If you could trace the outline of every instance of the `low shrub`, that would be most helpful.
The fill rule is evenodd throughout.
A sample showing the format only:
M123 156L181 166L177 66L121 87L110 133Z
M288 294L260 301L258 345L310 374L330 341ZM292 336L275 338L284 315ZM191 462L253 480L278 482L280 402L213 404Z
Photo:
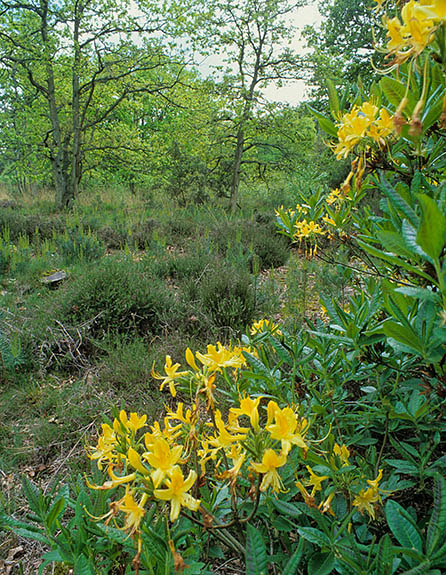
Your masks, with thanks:
M266 269L283 266L287 261L289 256L289 243L287 239L277 234L273 220L259 222L248 220L235 222L226 221L218 224L212 231L211 239L218 252L234 263L234 257L240 262L244 259L251 264L253 253L259 257L261 269Z
M94 337L102 338L109 333L129 334L134 333L142 336L159 333L166 322L166 318L173 309L173 298L164 283L144 273L139 265L128 260L120 260L113 258L106 258L98 264L90 266L57 293L57 305L61 316L68 322L77 324L95 319L90 328L90 334Z
M23 214L12 209L0 209L0 229L8 228L9 234L12 241L16 241L21 236L25 235L31 238L38 234L41 239L51 239L54 234L60 234L64 232L65 224L62 220L56 217L45 217L35 214Z
M58 248L66 263L70 264L79 261L90 262L98 259L104 255L104 246L90 230L86 232L81 228L78 227L66 230L63 236L58 238L57 243Z
M245 270L232 268L228 266L221 265L210 270L199 283L195 283L196 296L204 312L216 327L231 329L231 332L244 330L246 326L253 321L255 314L255 303L254 290L249 272ZM189 294L194 295L193 290L189 284Z

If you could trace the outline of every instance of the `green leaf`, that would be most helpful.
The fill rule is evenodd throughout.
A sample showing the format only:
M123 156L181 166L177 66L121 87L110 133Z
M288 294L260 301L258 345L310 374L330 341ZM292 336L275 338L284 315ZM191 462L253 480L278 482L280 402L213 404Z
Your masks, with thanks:
M402 196L400 192L390 185L388 181L383 177L380 182L380 190L388 197L391 202L395 207L401 216L401 214L405 216L412 225L416 227L419 221L419 217L411 206L407 202Z
M61 555L58 550L52 550L52 551L45 553L42 557L43 562L42 562L40 566L39 565L38 575L42 575L45 573L45 569L47 565L54 562L58 562L60 563L64 561L64 559Z
M335 556L331 553L316 553L310 558L308 566L308 573L312 575L329 575L333 570L335 562Z
M434 259L438 259L442 252L443 248L446 243L446 216L442 213L433 199L424 194L419 194L418 198L421 204L423 212L423 217L417 233L417 243L426 253Z
M74 575L95 575L94 571L93 570L89 564L88 560L84 555L80 555L76 560L74 567Z
M417 334L409 327L403 326L395 321L389 320L383 324L383 330L386 336L393 339L402 344L423 355L423 349L419 342Z
M408 570L400 574L402 575L422 575L426 573L432 563L428 560L427 560L425 561L424 561L418 565Z
M422 551L422 539L420 534L415 526L411 517L403 507L393 500L388 500L385 507L386 518L389 526L396 539L403 547L412 548L421 553Z
M429 557L432 554L437 546L441 536L443 536L443 543L446 536L446 481L444 477L437 472L434 476L434 494L433 511L428 525L426 539L426 552Z
M291 517L296 518L301 517L302 513L294 504L289 502L274 498L270 498L275 508L282 514L287 515Z
M441 301L439 293L431 291L433 290L418 287L405 286L401 287L397 287L394 291L414 298L419 299L426 301L431 301L436 303L440 303Z
M396 108L397 108L405 96L406 92L406 86L400 82L390 77L386 76L381 79L380 84L381 88L390 104ZM406 113L411 113L415 103L414 97L409 92L408 97L409 102L405 109Z
M337 137L337 129L334 123L318 111L312 108L311 106L307 105L307 107L312 114L316 117L321 128L325 132L331 136Z
M394 467L402 474L413 475L417 476L420 471L419 467L405 460L397 459L385 459L385 462Z
M41 505L41 493L39 489L24 475L22 477L22 487L29 506L33 512L40 517L42 512Z
M326 84L328 92L329 100L329 104L330 110L332 114L335 118L338 118L340 111L340 106L339 99L336 88L334 84L330 79L326 79Z
M266 547L262 535L259 530L248 523L247 528L246 557L246 575L267 575L268 571L267 564L267 558Z
M12 530L16 530L17 528L21 528L38 533L41 533L41 528L28 523L17 519L12 516L9 516L5 514L1 513L0 516L0 528L7 528Z
M357 239L358 244L367 252L372 255L383 260L392 264L403 268L415 274L428 280L428 281L432 281L432 277L426 273L421 270L420 268L407 263L406 261L398 257L391 254L386 253L379 249L363 241L364 240Z
M417 240L417 229L413 226L412 226L408 220L404 220L401 227L403 237L405 241L407 246L411 249L413 253L417 254L426 260L431 261L430 256L422 249Z
M46 523L50 531L53 524L59 516L64 510L66 506L66 502L64 497L62 496L55 501L50 510L46 519Z
M298 544L296 550L289 559L284 568L281 575L296 575L298 567L302 559L303 555L304 543L304 539L300 539Z
M444 95L443 90L443 86L440 85L430 97L427 102L423 114L422 118L423 126L423 130L425 131L430 128L433 124L439 120L443 107L443 101Z
M416 252L407 245L403 238L398 232L390 231L377 231L376 236L379 240L386 251L393 253L400 256L408 258L412 257Z
M45 536L41 533L22 528L16 528L18 529L14 529L14 533L25 538L34 540L38 541L47 545L51 545L51 541Z
M253 355L247 352L243 352L244 356L250 365L257 371L259 375L263 376L266 380L270 380L274 378L271 373L261 360L260 360Z
M393 554L393 546L389 535L387 534L381 538L378 546L376 558L376 575L387 575L392 572Z
M299 527L298 530L299 535L305 539L321 548L326 547L331 547L331 542L327 535L317 529L309 527Z

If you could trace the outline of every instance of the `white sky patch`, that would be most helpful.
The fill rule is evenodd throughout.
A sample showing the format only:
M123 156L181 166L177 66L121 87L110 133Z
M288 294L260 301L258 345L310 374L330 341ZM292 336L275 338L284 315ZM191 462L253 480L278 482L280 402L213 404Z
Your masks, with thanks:
M302 38L301 33L304 27L308 25L318 25L322 19L315 2L308 5L297 9L289 16L289 22L296 30L294 38L288 46L300 55L305 53L305 44ZM263 95L268 101L275 102L280 102L294 106L299 104L305 97L306 84L304 80L292 80L288 81L283 81L281 88L273 83L263 90ZM223 64L223 58L215 53L214 55L208 56L198 63L198 69L203 76L212 75L216 67Z
M263 91L264 95L269 101L286 103L292 105L298 105L305 97L306 84L304 80L294 80L286 82L282 87L277 87L272 84ZM297 54L301 55L305 53L305 45L301 37L301 32L304 27L308 25L318 25L321 20L321 16L316 5L312 4L298 9L292 18L292 23L296 28L296 35L294 40L291 44L291 48L295 50Z

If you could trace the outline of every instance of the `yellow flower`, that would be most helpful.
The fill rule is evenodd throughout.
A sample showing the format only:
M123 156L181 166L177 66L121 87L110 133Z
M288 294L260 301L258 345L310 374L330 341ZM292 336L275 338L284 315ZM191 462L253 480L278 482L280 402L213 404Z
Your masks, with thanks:
M193 352L189 349L191 348L187 348L185 354L186 361L190 367L192 367L195 371L199 371L199 369L195 361L195 358Z
M134 412L130 413L130 417L128 417L126 412L122 409L119 414L119 419L115 419L113 423L113 428L116 433L121 433L124 429L126 433L130 433L131 435L135 435L137 431L146 425L147 415L138 416L138 414Z
M326 199L326 204L331 205L337 201L342 201L343 199L342 193L338 188L331 190L330 193Z
M336 442L333 449L333 453L339 457L343 465L344 466L349 465L349 460L350 452L345 444L341 446L339 446Z
M336 224L334 220L327 214L325 214L322 219L326 224L332 226L336 226Z
M387 28L387 36L389 39L387 46L388 53L399 51L406 46L406 42L403 37L402 30L402 25L398 17L393 17L395 18L387 19L383 22Z
M368 485L370 485L372 489L378 490L378 485L382 478L383 472L383 471L381 468L378 473L378 475L375 480L367 480Z
M282 409L279 408L276 402L270 401L267 408L268 420L265 428L270 434L273 439L281 441L282 451L286 454L288 454L293 444L301 448L306 452L308 447L303 438L305 437L309 427L305 419L299 421L295 412L289 406Z
M418 2L411 0L403 6L401 13L402 22L396 17L391 19L387 19L383 22L387 28L387 36L389 40L387 45L387 49L390 54L395 54L395 63L400 64L413 56L418 56L433 39L435 30L435 23L441 21L445 10L444 5L444 0L433 0L430 8L426 2Z
M233 443L242 440L246 438L246 434L241 434L231 435L228 431L222 419L220 410L217 409L215 413L215 424L218 430L218 434L213 435L215 436L209 438L209 443L217 450L228 447Z
M251 425L256 432L259 431L259 421L258 406L262 397L257 397L256 399L252 399L248 396L240 398L240 408L231 408L230 411L233 414L237 416L245 415L249 417Z
M364 115L368 120L370 124L374 121L378 113L378 109L376 105L371 102L366 101L364 102L363 102L359 109L359 113L360 115Z
M107 424L102 424L102 434L98 439L97 447L87 447L87 456L92 460L97 460L98 469L102 469L103 462L107 462L107 464L113 464L119 457L115 450L118 443L114 430Z
M108 468L108 473L111 478L109 481L105 481L102 485L98 486L99 485L92 484L87 480L87 484L89 488L97 490L108 490L121 485L132 482L136 477L136 473L132 473L124 476L118 476L114 474L112 468Z
M207 354L202 354L198 351L196 354L197 359L211 371L221 371L221 368L233 367L234 368L239 368L243 366L245 362L244 358L241 358L239 354L233 352L229 349L225 348L219 341L216 346L212 345L207 345Z
M277 471L277 469L286 463L287 457L285 453L277 454L274 450L269 448L265 452L262 459L262 463L251 462L251 468L258 473L264 474L260 488L262 492L266 491L269 486L271 486L274 492L283 491L283 484Z
M132 492L126 487L126 493L119 503L119 510L126 514L124 526L124 530L128 531L131 534L139 530L139 526L145 513L144 505L147 500L148 495L144 493L139 504L135 499Z
M181 433L181 423L175 426L171 426L168 415L164 419L164 429L161 429L160 423L156 420L151 427L151 432L145 433L144 438L144 442L146 447L149 452L153 444L158 438L163 438L171 444Z
M191 410L189 409L186 410L186 414L184 414L183 403L179 402L177 405L177 409L176 412L169 409L167 412L167 418L170 420L177 420L187 425L191 425L195 419L195 414L193 415Z
M366 490L361 490L359 494L355 498L353 501L353 506L357 507L359 511L362 515L365 510L374 521L375 517L375 504L380 498L378 493L373 488L369 488Z
M426 16L433 20L436 23L446 22L446 0L426 0L421 2L420 3L419 10L425 12Z
M328 476L319 476L314 473L310 466L306 466L306 467L310 474L310 478L307 482L308 487L309 486L313 486L312 493L311 491L311 496L314 496L316 492L321 490L321 484L324 480L328 479Z
M170 519L172 522L177 519L181 511L181 507L185 507L196 512L200 505L200 500L194 499L188 492L196 481L197 475L195 471L191 470L186 480L185 480L181 469L176 465L171 472L170 477L165 480L166 489L154 489L154 496L161 500L170 501Z
M300 481L296 481L296 485L304 498L305 504L309 506L310 507L316 507L315 502L315 498L311 495L308 492L304 486Z
M156 438L150 447L150 451L145 452L142 457L155 469L151 473L151 477L155 487L159 486L166 475L170 473L174 467L179 461L181 457L183 449L182 446L176 445L171 448L168 442L163 438Z
M246 454L242 449L240 445L232 445L231 450L228 454L228 458L232 460L233 464L233 467L227 470L220 475L219 478L224 479L229 479L230 486L233 491L238 477L240 475L242 466L246 459Z
M143 475L147 475L149 474L149 470L142 464L141 458L139 454L136 450L131 447L128 450L127 455L127 459L131 466L138 471Z
M295 229L294 238L300 240L316 235L323 235L326 233L316 222L312 221L307 222L305 218L302 222L296 222Z
M336 492L332 492L325 501L322 501L318 507L322 514L327 512L331 514L332 516L336 516L332 509L331 507L331 503L334 497L335 493Z
M267 319L262 319L254 323L250 329L250 334L253 335L267 331L274 333L278 335L283 335L278 326L278 325L271 322Z
M152 375L155 379L162 380L162 383L159 390L163 390L163 389L167 383L171 394L174 398L176 395L176 391L174 382L177 379L188 375L189 372L184 371L179 373L180 363L172 364L172 360L170 356L166 354L165 364L164 368L166 375L164 376L158 374L152 369Z

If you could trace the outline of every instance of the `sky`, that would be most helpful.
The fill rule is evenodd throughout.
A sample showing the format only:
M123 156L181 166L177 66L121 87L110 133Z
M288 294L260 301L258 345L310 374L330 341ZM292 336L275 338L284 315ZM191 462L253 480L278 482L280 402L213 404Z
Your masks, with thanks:
M316 25L320 23L321 16L314 1L309 4L297 9L289 16L290 22L296 29L296 35L289 46L299 54L305 53L305 46L301 36L302 29L307 25ZM306 86L304 80L294 80L286 83L280 88L271 85L263 90L263 94L266 99L270 101L287 103L291 105L297 105L304 99ZM198 68L203 75L205 76L211 73L214 66L222 65L222 61L219 55L215 54L207 57L199 63Z
M305 91L305 82L302 80L295 80L289 82L281 88L277 88L271 85L264 92L265 97L271 101L276 101L296 105L304 99ZM321 17L316 5L312 4L298 9L293 17L293 23L297 30L295 38L290 46L299 54L304 53L305 49L301 37L300 31L307 25L314 25L320 23Z

